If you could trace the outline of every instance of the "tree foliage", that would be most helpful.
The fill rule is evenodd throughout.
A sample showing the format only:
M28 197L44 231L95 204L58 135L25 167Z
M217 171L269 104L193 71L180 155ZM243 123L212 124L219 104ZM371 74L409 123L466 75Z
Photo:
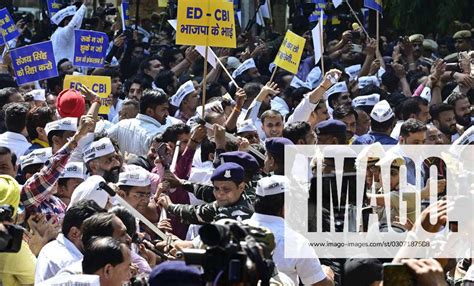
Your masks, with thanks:
M432 33L451 34L455 28L453 22L458 21L474 24L474 0L384 0L384 21L396 29L403 30L406 34L417 33L421 33L425 34Z

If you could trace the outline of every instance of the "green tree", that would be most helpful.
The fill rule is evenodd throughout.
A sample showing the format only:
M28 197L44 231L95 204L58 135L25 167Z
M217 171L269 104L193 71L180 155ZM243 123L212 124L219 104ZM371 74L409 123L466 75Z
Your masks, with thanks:
M466 22L474 24L473 10L474 4L474 0L384 0L384 20L387 25L405 32L405 34L418 33L428 34L432 32L444 34L451 34L455 28L453 24L456 21Z

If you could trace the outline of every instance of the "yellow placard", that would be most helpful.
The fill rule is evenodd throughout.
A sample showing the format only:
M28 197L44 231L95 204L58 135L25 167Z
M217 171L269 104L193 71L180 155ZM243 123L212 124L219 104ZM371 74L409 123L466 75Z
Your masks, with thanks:
M178 9L177 26L176 43L182 45L193 45L219 47L236 48L236 36L233 3L226 0L178 0Z
M106 105L105 99L109 98L112 90L111 82L111 78L107 76L80 76L66 75L63 86L64 89L73 89L78 90L81 85L85 86L97 93L100 98L104 99L101 106L99 110L99 114L108 114L110 111L110 106Z
M305 38L299 36L291 31L287 31L286 35L276 57L274 62L277 66L286 70L296 75L299 65L301 59L305 44Z
M158 0L158 7L168 7L168 0Z

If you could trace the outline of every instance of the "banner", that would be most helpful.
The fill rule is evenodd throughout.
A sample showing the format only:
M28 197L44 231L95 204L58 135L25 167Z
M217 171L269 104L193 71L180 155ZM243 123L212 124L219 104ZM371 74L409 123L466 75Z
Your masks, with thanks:
M112 89L111 82L111 78L107 76L80 76L66 75L64 80L63 89L73 89L78 90L81 85L85 86L97 93L102 100L102 104L99 110L99 114L108 114L110 111L110 106L107 105L107 100L111 93Z
M209 64L214 68L216 68L217 64L217 57L213 51L209 46L208 48L208 57L207 59ZM204 59L205 55L205 46L196 46L195 48L198 52ZM177 20L168 20L168 23L172 26L175 31L177 30Z
M4 41L9 41L14 39L20 36L20 34L13 20L13 19L7 9L8 8L4 8L0 10L0 25L3 35L4 36L0 38L0 45L6 44L5 43Z
M129 26L130 12L129 7L129 3L124 1L123 1L121 5L121 12L120 12L122 23L122 30L125 31L127 26Z
M12 65L15 73L16 80L19 85L26 83L58 76L58 73L52 45L51 41L47 41L11 50Z
M108 37L105 33L86 30L75 30L75 45L74 58L73 65L77 66L86 67L90 67L99 68L104 66L104 63L108 46L109 44Z
M372 9L380 13L381 14L383 13L382 0L364 0L364 6L367 8Z
M223 0L209 0L205 1L199 0L178 1L178 22L176 38L176 43L182 45L195 45L219 47L236 48L236 36L233 3Z
M47 0L47 5L49 13L49 17L51 18L55 14L61 9L62 5L60 1L61 0Z
M299 65L304 48L306 39L290 31L287 31L286 35L276 57L274 62L277 66L286 70L296 75Z

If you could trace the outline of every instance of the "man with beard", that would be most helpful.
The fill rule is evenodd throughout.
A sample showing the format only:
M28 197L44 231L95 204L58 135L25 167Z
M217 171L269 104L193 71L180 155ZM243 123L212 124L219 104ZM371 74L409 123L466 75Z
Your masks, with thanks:
M168 96L160 90L145 90L140 101L139 113L136 118L123 120L107 130L108 136L112 139L117 141L121 151L135 154L139 156L146 155L153 140L156 135L164 132L168 126L182 122L168 115L169 111Z
M442 103L431 106L430 111L433 123L439 130L443 135L443 144L451 144L452 140L452 136L457 133L456 118L453 106L445 103Z
M157 56L152 56L143 60L140 64L139 71L139 75L140 77L143 81L143 89L148 89L152 88L152 85L154 80L158 74L158 73L164 69L163 65L159 57Z
M138 101L141 99L143 92L142 82L140 78L136 77L133 78L126 82L126 86L125 86L128 99L132 99Z
M454 108L455 117L458 124L462 126L466 129L468 129L471 125L471 112L470 108L471 104L470 104L469 100L464 94L456 92L454 92L447 98L447 103L453 106Z
M352 143L357 128L356 127L358 114L357 113L353 107L348 107L344 105L342 105L333 110L333 117L334 119L342 121L346 126L346 134L347 142Z
M90 176L84 182L77 186L71 197L68 209L72 207L82 200L87 199L93 200L102 208L106 208L109 201L109 195L103 190L99 188L99 182L115 183L118 181L120 171L122 166L122 162L112 142L109 138L104 137L98 140L94 141L86 147L83 153L83 158L88 172Z

